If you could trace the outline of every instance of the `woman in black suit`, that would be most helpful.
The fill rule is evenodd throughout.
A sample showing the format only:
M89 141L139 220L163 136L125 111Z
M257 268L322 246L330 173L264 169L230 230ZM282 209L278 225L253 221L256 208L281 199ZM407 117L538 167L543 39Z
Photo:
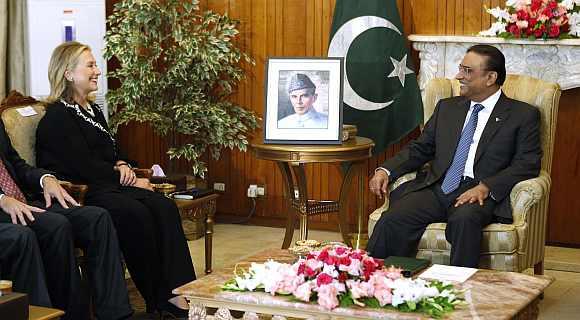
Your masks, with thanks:
M38 125L36 147L38 165L56 173L60 179L89 185L85 200L86 204L106 208L113 219L126 263L134 281L146 303L148 312L158 311L182 315L188 314L183 310L175 307L183 302L180 297L173 297L171 290L195 279L195 273L181 223L178 209L173 201L153 191L148 180L137 178L128 162L120 156L116 141L109 131L107 123L100 107L92 101L90 94L97 90L97 81L100 73L89 47L77 42L67 42L57 47L53 52L49 66L49 78L51 90L45 115Z

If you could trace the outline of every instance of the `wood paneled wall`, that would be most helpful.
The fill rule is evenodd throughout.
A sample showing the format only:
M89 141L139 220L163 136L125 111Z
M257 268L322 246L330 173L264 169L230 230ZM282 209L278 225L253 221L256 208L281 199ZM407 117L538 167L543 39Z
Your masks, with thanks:
M264 107L264 90L265 62L268 56L295 56L324 57L328 46L330 29L335 1L331 0L200 0L202 8L228 14L241 22L239 27L241 35L237 42L257 61L255 66L246 68L248 77L239 87L232 99L262 116ZM245 193L250 183L266 185L267 197L257 201L257 207L253 222L268 225L282 225L285 217L281 176L273 163L254 159L251 154L234 151L225 151L220 161L209 160L208 185L223 181L226 185L226 191L218 200L218 217L235 216L241 217L247 214L252 206ZM485 11L484 6L496 7L504 0L397 0L405 34L439 34L472 35L490 26L491 18ZM155 135L147 125L131 125L120 130L119 138L121 146L144 167L157 163L167 166L168 161L164 152L167 147L163 140ZM308 168L309 190L312 198L325 199L337 198L341 179L340 168L333 165L313 165ZM385 152L367 161L366 169L369 176L386 157L395 153L411 138L417 135L417 130L400 143L393 146ZM313 219L312 227L333 230L337 230L336 216L322 216ZM558 227L550 226L551 241L566 243L568 239L558 237ZM378 202L375 198L365 194L366 212L372 211ZM553 192L565 192L566 186L554 176ZM572 159L556 154L554 165L568 168L557 161L571 163ZM563 196L553 193L551 202L559 202L554 208L567 203ZM580 93L574 89L571 98L564 99L570 106L580 99ZM187 171L187 164L180 161L175 168L183 172ZM579 111L562 105L561 110L569 110L577 115ZM107 9L111 11L114 0L107 0ZM580 143L579 138L572 137L578 147ZM578 175L578 164L574 163L573 167ZM580 211L580 202L576 207L576 216ZM418 65L417 54L414 53L415 65ZM355 222L353 209L350 222ZM559 126L558 132L565 130ZM577 159L577 151L572 151ZM566 150L557 148L557 152Z

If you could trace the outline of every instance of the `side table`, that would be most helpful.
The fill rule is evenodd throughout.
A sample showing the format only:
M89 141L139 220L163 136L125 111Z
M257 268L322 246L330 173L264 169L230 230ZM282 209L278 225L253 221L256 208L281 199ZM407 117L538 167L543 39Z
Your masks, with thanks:
M358 173L359 197L357 208L357 234L354 247L359 248L361 244L364 184L364 161L371 157L374 143L371 139L357 136L345 141L340 145L301 145L267 144L260 142L254 142L250 145L257 159L276 161L284 179L285 194L289 208L288 212L285 237L281 248L286 249L291 245L297 214L300 218L300 240L307 239L308 227L308 217L331 212L339 212L339 225L344 241L347 245L352 246L348 221L348 214L346 204L347 198L351 196L351 183L354 176ZM339 200L318 200L308 199L305 165L309 163L342 163L350 162L343 179L340 191ZM294 194L294 189L298 189L298 198Z
M212 244L214 220L216 209L216 199L220 196L217 194L212 194L193 200L173 199L179 209L182 220L189 220L195 223L196 220L205 219L205 273L208 274L212 272Z

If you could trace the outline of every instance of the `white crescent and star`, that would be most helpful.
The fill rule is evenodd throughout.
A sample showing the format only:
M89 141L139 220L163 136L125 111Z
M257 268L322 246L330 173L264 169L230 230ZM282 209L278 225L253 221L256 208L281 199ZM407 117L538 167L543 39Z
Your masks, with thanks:
M386 28L395 31L397 34L402 35L401 31L392 23L388 20L377 16L362 16L350 20L341 26L336 32L330 42L328 53L328 57L344 57L344 62L346 66L347 52L355 39L364 32L372 28ZM344 87L343 102L354 108L365 111L370 111L382 109L387 107L395 101L392 100L381 102L376 102L370 101L360 96L351 86L348 77L346 70L344 76ZM406 66L407 54L399 61L391 57L390 58L394 66L394 70L386 77L398 77L400 82L404 87L405 75L414 72Z

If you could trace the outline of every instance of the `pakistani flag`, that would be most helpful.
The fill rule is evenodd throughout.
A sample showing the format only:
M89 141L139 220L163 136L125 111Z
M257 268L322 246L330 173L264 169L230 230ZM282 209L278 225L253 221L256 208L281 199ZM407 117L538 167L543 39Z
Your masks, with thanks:
M345 57L345 66L343 104L343 115L344 123L357 125L359 135L373 139L376 143L375 152L381 152L388 146L404 137L422 122L423 114L421 97L415 72L405 44L401 21L397 9L396 0L366 0L362 1L344 0L337 0L333 18L328 57Z

